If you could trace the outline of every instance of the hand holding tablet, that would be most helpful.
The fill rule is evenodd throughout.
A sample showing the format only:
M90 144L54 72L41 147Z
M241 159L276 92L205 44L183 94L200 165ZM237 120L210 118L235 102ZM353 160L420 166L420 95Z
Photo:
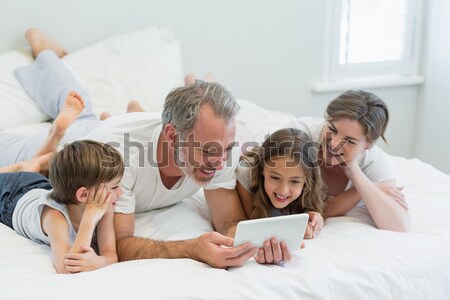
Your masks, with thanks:
M242 244L246 242L249 242L256 247L263 248L264 241L269 240L275 236L279 242L284 241L287 245L290 251L295 251L300 249L307 223L309 218L309 214L303 214L289 215L285 216L266 218L242 221L238 223L234 240L234 247Z

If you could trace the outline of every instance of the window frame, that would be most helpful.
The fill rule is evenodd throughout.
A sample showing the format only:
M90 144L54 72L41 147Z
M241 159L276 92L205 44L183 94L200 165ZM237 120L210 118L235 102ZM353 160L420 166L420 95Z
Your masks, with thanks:
M406 47L405 56L399 61L391 61L355 64L347 65L343 66L339 64L340 44L340 26L343 3L344 0L327 0L325 45L324 72L324 82L332 83L356 80L380 79L384 81L388 78L397 77L397 78L414 77L418 77L419 73L419 61L421 48L422 24L424 15L423 10L423 0L408 0L412 5L408 5L407 30L405 43Z

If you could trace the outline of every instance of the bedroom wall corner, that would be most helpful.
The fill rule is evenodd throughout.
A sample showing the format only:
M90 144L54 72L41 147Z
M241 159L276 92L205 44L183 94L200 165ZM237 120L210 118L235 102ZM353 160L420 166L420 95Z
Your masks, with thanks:
M428 26L426 30L427 37L425 43L426 46L424 58L424 72L426 77L426 81L420 93L420 99L418 112L418 126L417 131L418 135L415 147L416 155L424 161L431 164L438 169L450 175L450 141L448 131L448 122L450 110L450 86L448 83L448 75L450 68L450 57L447 52L450 47L450 42L447 29L450 27L450 20L448 17L450 13L450 2L445 0L429 1L427 17L428 19Z

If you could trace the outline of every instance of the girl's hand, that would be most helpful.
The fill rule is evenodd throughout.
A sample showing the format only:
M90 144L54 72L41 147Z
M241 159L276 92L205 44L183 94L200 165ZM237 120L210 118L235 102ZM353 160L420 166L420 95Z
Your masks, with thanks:
M64 258L64 264L68 272L72 273L76 273L95 270L103 266L101 262L102 257L98 256L92 248L87 246L81 246L82 253L67 253Z
M274 237L272 239L264 242L264 246L258 250L257 254L254 257L257 262L261 264L275 264L280 265L282 262L291 260L291 255L289 249L284 241L280 242ZM302 242L302 248L304 247Z
M305 232L304 238L309 239L313 238L320 232L323 227L324 223L323 218L320 213L314 212L307 212L309 216L309 220Z
M112 197L111 193L107 191L106 185L102 184L98 188L92 187L88 192L88 198L83 215L92 218L97 222L102 218L106 211L111 201Z
M274 264L281 265L285 262L290 261L292 258L290 251L284 241L279 242L274 236L272 239L264 242L263 248L260 248L254 257L257 262L261 264ZM305 246L304 241L299 248L303 249Z

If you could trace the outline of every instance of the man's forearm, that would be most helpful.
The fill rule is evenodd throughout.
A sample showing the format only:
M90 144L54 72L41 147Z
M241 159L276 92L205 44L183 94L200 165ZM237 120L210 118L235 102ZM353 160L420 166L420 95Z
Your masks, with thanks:
M195 240L171 241L159 241L138 237L119 237L117 240L117 252L119 261L158 258L191 258L196 259L195 254Z

